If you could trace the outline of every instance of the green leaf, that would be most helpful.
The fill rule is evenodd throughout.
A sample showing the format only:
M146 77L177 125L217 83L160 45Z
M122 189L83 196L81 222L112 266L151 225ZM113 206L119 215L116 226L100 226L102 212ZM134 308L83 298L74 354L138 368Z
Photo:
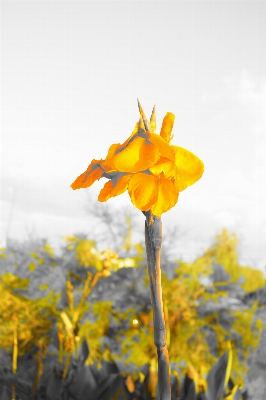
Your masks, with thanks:
M63 387L61 378L56 374L54 370L52 370L47 386L46 391L46 396L47 400L53 400L57 399L61 396Z
M181 398L181 400L197 400L197 395L196 393L194 381L191 379L186 375L184 380L183 387L183 394Z
M31 256L36 259L40 258L39 257L36 253L32 252L30 252Z
M234 400L242 400L242 394L240 390L238 388L234 394L233 399Z
M88 395L89 393L91 399L98 398L97 394L98 390L98 384L93 374L90 366L87 366L81 365L79 363L77 372L76 377L73 382L69 388L69 392L68 394L73 396L73 395L80 400L86 400L88 399Z
M34 262L33 262L29 264L28 263L28 267L31 273L32 272L36 269L36 266Z
M101 393L97 400L115 399L120 400L130 400L131 396L127 388L126 387L123 377L120 375L116 375L118 376L114 376L114 378L113 382L109 384L108 388ZM111 377L110 375L109 380Z
M84 339L80 348L79 361L84 364L87 359L89 355L89 347L86 339Z
M52 248L49 244L48 242L47 242L44 247L43 250L49 254L52 259L54 257L54 253Z
M11 389L5 385L0 385L1 400L10 400L11 398ZM2 390L1 388L2 386Z
M49 285L47 284L42 284L41 286L37 286L37 288L39 288L41 290L45 290L49 288Z
M220 400L223 394L224 390L224 385L225 379L228 360L228 351L226 351L213 366L210 371L207 378L208 388L207 399L210 400Z

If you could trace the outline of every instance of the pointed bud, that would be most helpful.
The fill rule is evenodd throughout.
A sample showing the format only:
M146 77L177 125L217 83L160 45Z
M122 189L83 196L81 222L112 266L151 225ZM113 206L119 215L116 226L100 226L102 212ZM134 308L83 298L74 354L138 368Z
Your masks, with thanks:
M143 120L141 116L140 115L139 124L139 129L143 129L141 130L145 131L145 128Z
M155 105L154 105L151 116L150 121L151 132L155 132L156 130L156 116Z
M160 136L168 143L170 143L173 138L173 135L171 135L173 126L174 124L175 116L173 113L169 112L167 112L163 120L162 127L161 126Z
M143 110L141 105L138 99L137 98L138 103L139 111L144 123L145 129L147 131L151 130L150 129L150 126L148 121Z

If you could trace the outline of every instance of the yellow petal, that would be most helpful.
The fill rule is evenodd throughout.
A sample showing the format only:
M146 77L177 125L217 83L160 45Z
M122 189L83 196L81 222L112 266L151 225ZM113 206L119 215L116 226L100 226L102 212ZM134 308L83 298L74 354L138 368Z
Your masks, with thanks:
M132 137L138 133L139 127L139 120L135 125L134 129L131 134L129 138L120 146L123 147L129 142L129 141Z
M157 176L158 176L163 172L166 179L170 177L175 177L177 172L177 169L174 163L167 158L163 157L160 157L156 164L149 168L149 171L153 174Z
M156 200L158 188L157 182L157 178L154 176L140 172L133 175L129 182L128 191L130 197L133 204L139 209L143 211L148 211L155 202Z
M168 111L163 120L163 121L160 133L160 135L168 144L173 138L173 136L171 136L172 129L174 124L175 116L173 113L169 112Z
M106 159L106 160L109 159L113 157L116 151L117 150L122 146L119 144L112 144L109 149L108 152Z
M104 187L102 188L98 197L99 202L104 202L108 200L109 198L117 196L123 193L127 190L129 182L132 176L132 174L125 174L117 173L117 176L116 176L111 180L105 183Z
M155 133L147 133L148 139L151 142L157 147L162 157L166 157L167 158L173 162L175 162L175 154L172 148L174 146L171 146L159 135Z
M180 191L181 191L194 184L198 180L200 179L203 174L204 170L204 165L202 161L195 155L191 152L181 147L175 146L170 146L173 148L175 155L175 164L177 168L177 174L175 180L177 185Z
M115 154L117 152L121 149L125 147L131 138L138 133L139 126L139 122L137 122L133 131L129 138L121 145L122 144L112 144L109 149L108 152L107 157L106 155L105 161L112 159L112 158Z
M121 151L116 154L113 158L113 166L116 171L127 172L137 172L142 171L148 169L152 165L156 163L160 156L158 148L147 140L142 137L137 136Z
M104 172L102 168L100 168L100 166L102 162L102 160L96 160L94 159L88 167L86 171L79 176L70 186L74 190L82 188L87 188L91 186L95 181L100 179L102 176Z
M152 213L156 216L161 217L161 214L168 211L169 210L177 203L179 194L178 190L174 183L174 180L168 179L164 179L166 178L162 174L158 180L158 189L157 198L155 203L151 208Z

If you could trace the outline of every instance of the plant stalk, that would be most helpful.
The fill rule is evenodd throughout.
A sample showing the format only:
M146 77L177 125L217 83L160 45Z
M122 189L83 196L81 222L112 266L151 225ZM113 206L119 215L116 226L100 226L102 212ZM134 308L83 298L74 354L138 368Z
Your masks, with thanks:
M167 346L162 297L160 260L160 253L162 241L162 224L161 219L151 214L151 211L143 212L146 218L145 225L145 239L147 258L147 264L149 276L151 301L153 312L154 338L154 343L157 349L158 361L158 375L159 397L160 400L171 400L170 373L168 351Z

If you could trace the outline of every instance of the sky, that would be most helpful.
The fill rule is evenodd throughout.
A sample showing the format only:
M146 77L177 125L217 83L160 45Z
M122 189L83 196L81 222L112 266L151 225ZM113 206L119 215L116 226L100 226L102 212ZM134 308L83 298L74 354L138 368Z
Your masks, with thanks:
M214 242L216 234L224 228L238 235L240 263L265 270L266 264L266 54L266 1L247 1L37 1L1 1L1 193L0 244L4 247L7 236L23 241L30 230L37 236L46 238L56 249L63 241L62 237L82 231L92 237L97 225L94 218L85 211L86 200L97 201L98 193L106 181L105 177L88 189L72 190L69 185L88 167L92 159L104 159L111 144L124 142L130 135L139 117L137 97L148 117L156 103L158 133L166 111L176 114L172 144L183 147L193 152L204 162L205 172L200 180L180 194L177 205L162 216L163 233L176 224L181 232L175 247L177 257L192 261ZM136 229L144 230L144 216L132 204L127 193L107 201L110 207L117 207L117 219L120 207L126 205L136 212Z

